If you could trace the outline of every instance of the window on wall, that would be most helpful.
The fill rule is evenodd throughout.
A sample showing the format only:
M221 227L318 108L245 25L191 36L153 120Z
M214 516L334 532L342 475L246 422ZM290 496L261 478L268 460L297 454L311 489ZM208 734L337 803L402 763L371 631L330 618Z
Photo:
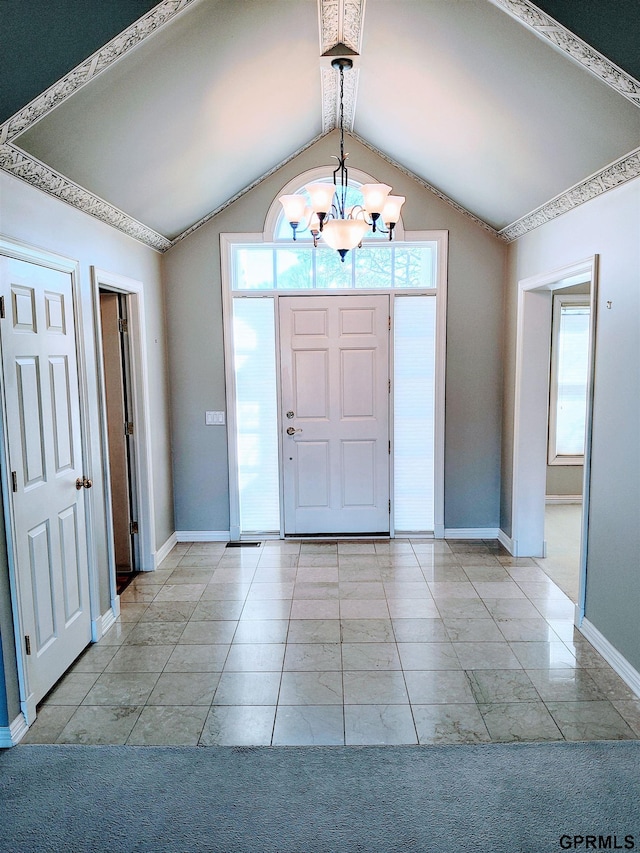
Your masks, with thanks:
M343 263L337 252L323 245L314 250L310 246L280 245L234 245L232 266L234 273L233 290L238 291L282 291L392 289L436 289L437 245L435 241L417 244L373 243L348 253Z
M552 347L550 389L548 461L550 465L581 465L584 461L589 346L590 312L588 297L583 295L555 295L553 303L552 326Z

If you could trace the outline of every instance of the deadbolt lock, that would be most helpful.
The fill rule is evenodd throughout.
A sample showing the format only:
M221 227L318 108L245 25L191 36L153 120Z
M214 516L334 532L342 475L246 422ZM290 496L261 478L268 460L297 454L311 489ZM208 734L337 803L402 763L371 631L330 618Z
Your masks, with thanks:
M293 411L289 411L286 413L286 417L289 419L290 419L294 418L295 415Z

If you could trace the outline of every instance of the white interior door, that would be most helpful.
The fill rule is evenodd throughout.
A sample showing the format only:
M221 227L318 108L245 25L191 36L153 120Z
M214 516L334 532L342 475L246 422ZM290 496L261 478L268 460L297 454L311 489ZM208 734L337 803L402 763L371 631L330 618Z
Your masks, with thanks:
M354 296L312 296L280 297L279 302L280 323L284 488L284 534L389 533L389 295Z
M72 281L71 274L3 256L0 260L0 285L5 304L5 316L0 325L1 335L12 520L17 593L24 644L24 655L29 705L32 710L91 640L87 549L85 521L85 489L75 481L84 481Z

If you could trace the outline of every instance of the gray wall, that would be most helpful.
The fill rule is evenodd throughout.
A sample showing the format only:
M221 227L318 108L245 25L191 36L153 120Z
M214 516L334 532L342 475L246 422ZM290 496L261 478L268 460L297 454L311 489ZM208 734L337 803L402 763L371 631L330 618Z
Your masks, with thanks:
M634 180L595 199L520 238L510 246L505 311L505 364L502 527L510 533L516 308L517 281L599 254L599 274L592 456L586 592L586 617L634 667L640 671L640 636L637 611L640 598L640 426L640 179Z
M166 355L163 294L161 273L162 259L160 254L91 217L4 173L0 173L0 194L2 198L0 229L2 235L64 256L80 263L79 281L84 349L90 406L88 427L90 438L90 470L96 485L104 482L101 454L94 321L90 267L94 265L104 270L140 280L144 284L150 419L152 436L152 455L155 513L155 547L163 545L174 531L171 476ZM100 613L104 613L110 608L110 599L106 543L107 539L106 514L103 489L93 487L91 494L99 589ZM8 580L6 567L0 563L0 626L4 655L11 654L12 637L11 614L7 607ZM13 685L9 686L10 696L9 718L14 719L18 712ZM7 681L15 679L15 665L7 666ZM0 554L5 550L4 534L0 538Z
M348 138L349 164L390 185L407 199L402 213L406 230L449 229L448 332L446 398L445 525L451 528L498 527L499 517L501 401L502 297L505 245L353 139ZM165 254L168 341L172 396L172 424L176 529L180 531L229 531L227 446L224 428L204 426L204 410L226 408L224 377L219 234L238 232L262 232L267 209L285 184L303 172L326 163L329 172L338 143L336 133L324 138Z
M583 487L583 473L584 469L582 465L547 465L547 477L546 494L549 496L581 496Z

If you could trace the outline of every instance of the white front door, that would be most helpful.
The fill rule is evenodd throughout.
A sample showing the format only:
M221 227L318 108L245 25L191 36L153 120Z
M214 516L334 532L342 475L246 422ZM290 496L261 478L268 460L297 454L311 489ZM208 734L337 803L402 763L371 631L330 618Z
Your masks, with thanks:
M280 324L284 486L284 534L389 533L389 295L355 296L312 296L280 297L279 302Z
M0 322L9 471L9 483L16 586L24 653L28 705L33 710L37 704L91 640L88 565L85 519L85 488L75 482L84 478L72 279L69 273L6 257L0 257L0 292L4 298L5 316Z

